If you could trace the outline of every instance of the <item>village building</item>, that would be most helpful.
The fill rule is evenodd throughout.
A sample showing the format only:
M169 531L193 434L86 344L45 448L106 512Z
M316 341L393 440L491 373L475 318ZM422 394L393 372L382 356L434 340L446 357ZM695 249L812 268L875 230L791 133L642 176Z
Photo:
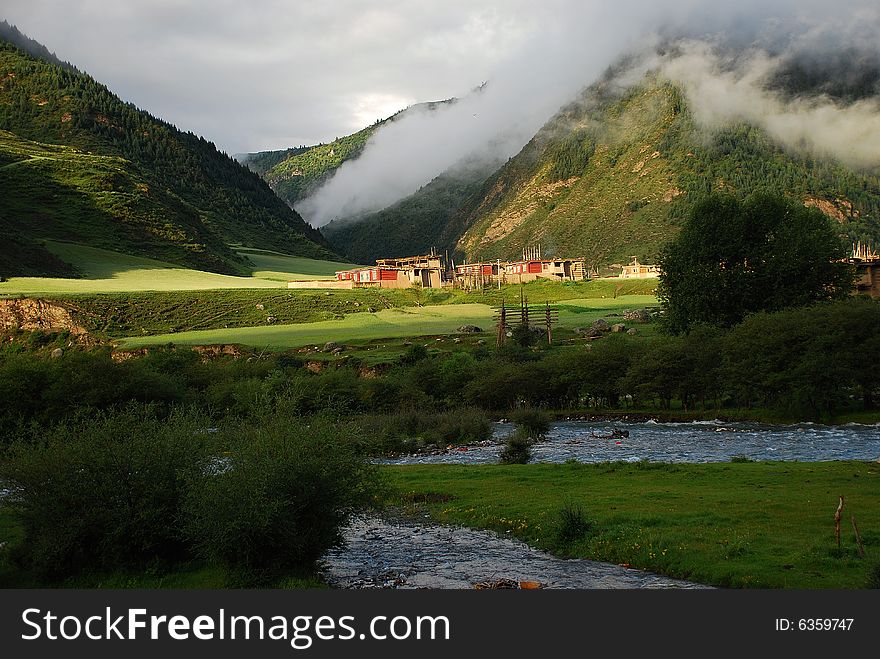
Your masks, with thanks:
M855 290L856 294L868 295L875 299L880 299L880 255L869 246L858 243L853 246L853 251L849 261L856 268Z
M503 261L499 260L464 264L456 266L454 270L455 284L465 288L478 288L491 285L526 283L542 279L548 279L558 281L582 281L588 278L585 258L561 258L547 259L542 257L540 246L523 250L522 259L515 261Z
M623 266L622 271L618 278L625 279L643 279L660 277L660 268L656 265L647 265L639 263L637 257L633 256L631 264Z
M397 289L418 286L425 288L440 288L443 284L443 265L440 257L432 253L428 255L376 260L376 266L365 266L336 272L333 280L288 281L288 288L307 289L337 289L370 288Z
M558 281L584 281L587 277L587 271L584 259L563 258L563 259L533 259L510 262L504 261L469 263L456 266L454 272L456 284L466 288L476 288L489 285L532 282L538 279L548 279Z

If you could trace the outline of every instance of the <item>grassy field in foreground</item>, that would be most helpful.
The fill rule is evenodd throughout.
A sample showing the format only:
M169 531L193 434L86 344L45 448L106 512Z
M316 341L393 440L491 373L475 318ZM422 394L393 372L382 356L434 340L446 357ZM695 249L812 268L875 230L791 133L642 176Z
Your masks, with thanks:
M857 462L809 463L777 462L688 465L637 463L494 466L406 466L385 468L401 502L429 514L436 521L489 529L512 534L534 546L563 555L614 562L718 586L760 588L865 588L868 566L880 559L880 464ZM566 506L581 507L590 527L568 540L560 535L559 512ZM846 496L840 551L836 548L833 519L839 495ZM869 558L859 558L849 515L855 517Z
M494 324L492 308L484 304L450 304L386 309L371 313L355 313L347 315L343 319L298 324L202 330L147 336L128 337L121 340L121 347L130 348L171 343L186 345L239 344L261 348L280 349L322 344L328 341L344 342L448 334L454 333L459 326L467 324L480 326L491 340ZM655 298L647 296L626 296L613 299L594 299L570 301L560 310L558 327L569 328L585 325L604 315L656 303Z
M230 276L190 269L159 261L76 244L51 241L45 241L50 250L62 260L75 266L84 277L79 279L23 277L14 277L0 284L0 295L5 294L109 293L118 292L266 288L286 288L286 280L326 278L339 269L352 266L348 264L297 257L264 251L239 249L240 253L255 263L252 277Z

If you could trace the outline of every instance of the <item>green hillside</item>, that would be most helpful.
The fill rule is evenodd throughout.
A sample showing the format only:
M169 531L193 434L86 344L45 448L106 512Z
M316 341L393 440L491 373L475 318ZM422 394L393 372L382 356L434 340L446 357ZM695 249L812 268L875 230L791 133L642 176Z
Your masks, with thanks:
M367 263L383 258L425 253L433 247L439 251L454 250L461 233L450 223L458 209L473 195L479 191L482 183L496 170L500 163L467 166L445 172L412 195L379 212L370 214L363 218L335 221L324 226L321 230L336 251L357 262Z
M292 207L298 201L308 196L330 177L342 164L359 156L376 130L384 124L401 118L410 112L429 112L444 104L454 103L455 99L417 104L398 112L386 119L377 121L372 125L350 135L338 138L329 143L240 155L241 162L264 179L276 193Z
M655 257L662 243L672 236L695 198L716 188L743 195L759 190L780 191L819 208L840 224L841 233L852 239L880 242L880 179L875 175L854 172L837 164L799 157L784 151L759 130L748 125L736 125L708 135L697 128L680 92L671 85L650 77L620 98L598 84L551 120L521 152L484 183L483 188L451 220L464 232L457 248L471 258L504 258L514 256L525 246L541 243L545 254L585 256L591 264L602 265L624 261L634 254L646 260Z
M379 122L354 134L339 138L328 144L322 144L310 147L301 147L278 151L263 152L247 156L244 161L247 166L264 178L276 194L291 205L305 197L347 160L355 158L359 155L379 124Z
M332 256L323 237L278 198L258 176L217 150L213 144L191 133L185 133L119 99L104 86L85 74L29 55L9 43L0 40L0 224L16 240L0 243L0 265L4 276L20 274L71 274L38 245L39 239L61 239L153 258L189 267L230 274L247 274L250 270L248 260L227 247L231 243L320 259ZM16 245L23 245L36 259L22 257Z
M235 247L236 252L253 264L250 276L234 276L187 268L154 259L73 243L46 240L34 245L44 254L41 258L53 258L61 264L68 264L77 277L58 278L29 275L11 277L0 283L0 298L7 296L64 293L102 293L136 291L171 291L270 288L286 288L289 280L321 279L332 278L337 270L348 268L353 264L291 256L269 251ZM24 255L34 263L38 258L31 251Z

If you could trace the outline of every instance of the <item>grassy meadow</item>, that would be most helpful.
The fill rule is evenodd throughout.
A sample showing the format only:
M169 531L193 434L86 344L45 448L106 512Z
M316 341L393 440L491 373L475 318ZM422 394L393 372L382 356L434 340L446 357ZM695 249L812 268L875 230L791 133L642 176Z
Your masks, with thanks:
M471 324L486 327L492 323L492 309L485 305L468 304L464 305L433 306L385 309L372 313L355 313L338 320L288 325L277 325L228 329L218 329L139 337L125 338L120 341L121 348L133 348L171 343L186 345L236 344L271 349L282 349L312 345L322 345L328 341L340 342L446 334L452 334L462 324Z
M880 558L880 464L856 462L808 463L785 462L747 463L685 464L629 463L490 466L394 466L384 470L398 494L392 502L410 511L430 515L433 521L495 530L560 555L613 562L717 586L753 588L865 588L867 569ZM840 494L846 497L839 551L835 541L833 518ZM869 557L860 559L849 516L855 516ZM560 523L564 508L574 511L567 524Z
M93 294L150 291L196 291L201 290L286 288L287 280L304 279L324 279L333 276L336 270L353 267L352 264L317 260L258 250L239 248L237 252L254 263L252 277L231 276L191 269L160 261L72 243L45 241L50 251L64 261L73 265L83 277L76 278L14 277L0 284L0 295Z
M158 335L126 337L120 338L119 345L124 349L171 343L183 345L235 344L275 350L322 344L327 341L344 342L361 342L370 340L454 334L459 326L467 324L479 326L490 340L494 340L494 310L488 305L471 303L439 305L398 307L379 310L374 313L352 313L337 320L281 325L200 330ZM614 299L584 299L567 301L560 310L558 328L571 329L588 324L601 317L657 303L652 296L624 296ZM534 322L539 325L543 320L539 317Z
M286 282L292 280L331 279L335 278L335 273L340 270L350 269L357 266L351 263L318 260L301 257L297 257L277 252L239 247L234 250L240 255L247 257L254 265L253 278Z

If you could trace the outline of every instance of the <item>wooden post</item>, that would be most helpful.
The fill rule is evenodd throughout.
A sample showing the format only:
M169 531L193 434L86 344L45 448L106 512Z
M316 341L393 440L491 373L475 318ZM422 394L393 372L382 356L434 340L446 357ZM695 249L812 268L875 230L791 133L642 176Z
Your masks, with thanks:
M862 541L854 515L851 515L851 521L855 536L860 557L865 558L866 554Z
M834 516L835 524L835 534L838 550L841 546L840 533L840 526L841 516L844 505L844 498L841 494L839 497L839 504L836 511Z
M549 301L547 301L546 306L546 325L547 337L548 345L552 345L552 340L551 317L551 311Z
M506 338L507 325L506 320L506 309L503 299L501 306L498 327L498 332L496 342L496 347L500 348L504 345Z

